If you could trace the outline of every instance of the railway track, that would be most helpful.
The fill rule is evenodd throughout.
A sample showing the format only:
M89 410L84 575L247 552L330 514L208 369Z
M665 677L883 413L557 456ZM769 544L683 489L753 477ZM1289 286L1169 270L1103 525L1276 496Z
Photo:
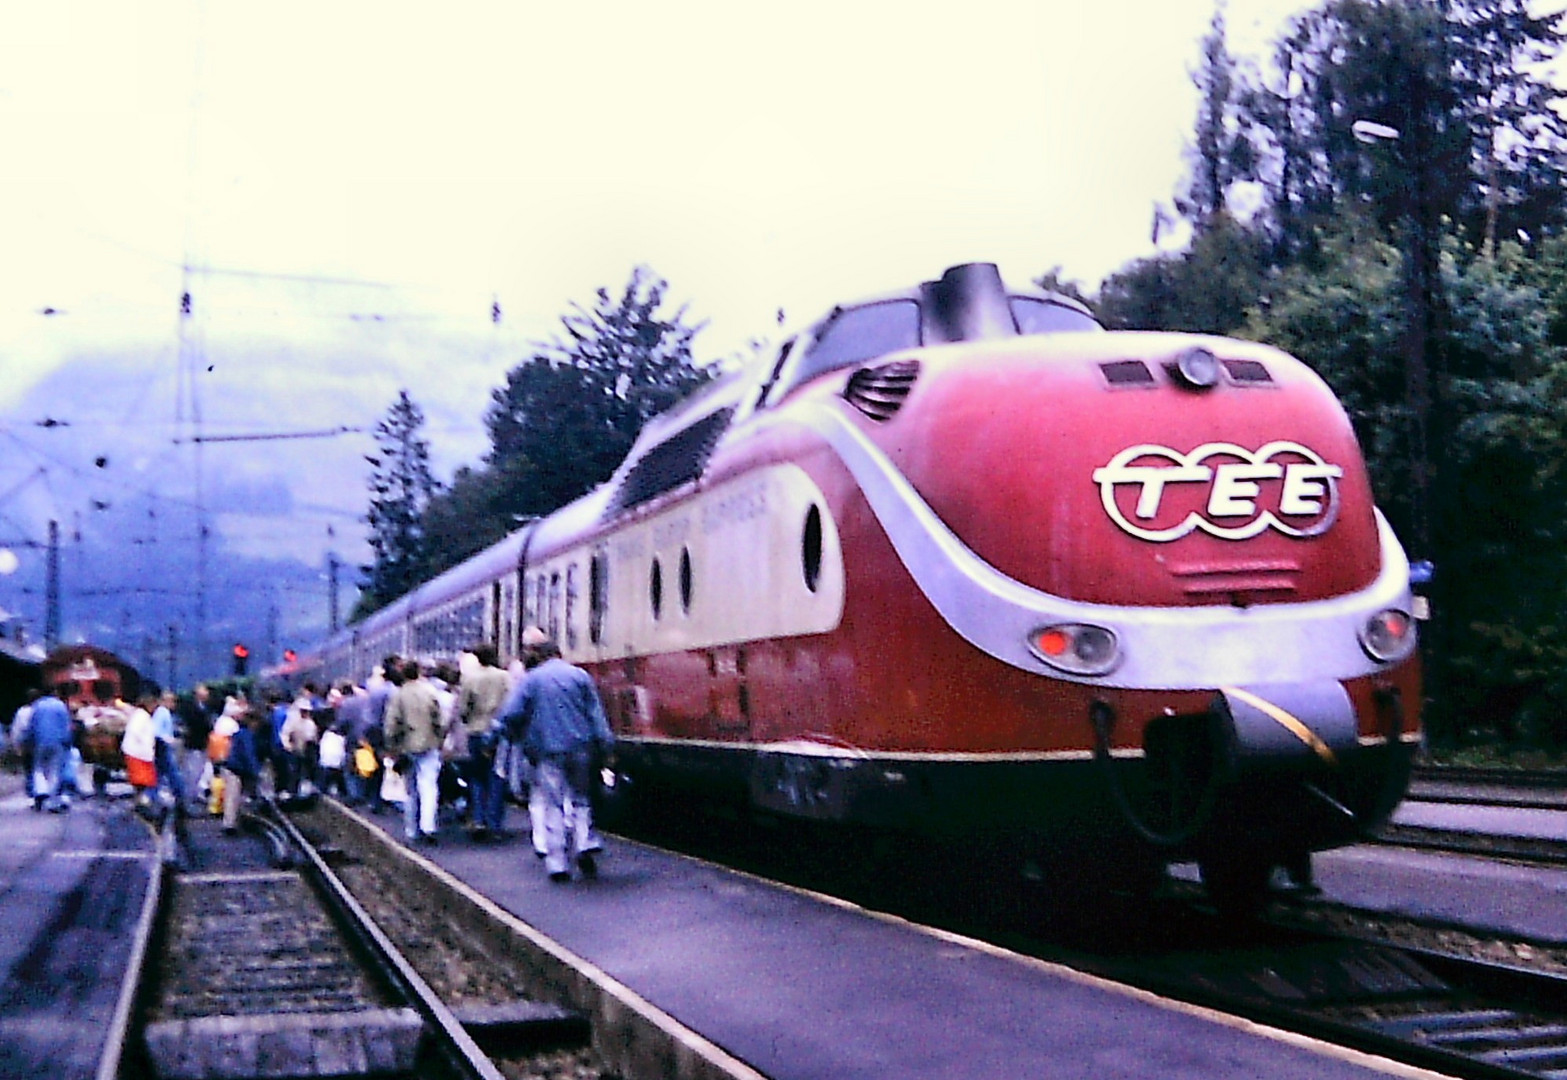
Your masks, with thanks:
M1567 797L1567 770L1545 770L1507 769L1441 765L1417 765L1413 771L1412 779L1415 784L1458 784L1516 792L1526 797L1531 793L1550 794Z
M137 1033L126 1025L122 1064L99 1074L100 1080L155 1078L162 1080L366 1075L497 1080L572 1073L559 1071L561 1045L571 1058L586 1056L587 1026L571 1011L513 997L463 1016L449 1006L407 955L406 946L380 924L396 904L388 899L373 913L353 895L330 864L335 852L321 850L269 801L246 821L246 836L217 838L215 822L191 822L165 883L144 963L136 973L141 1015ZM454 968L492 963L479 956L463 956ZM482 1048L476 1034L494 1044Z
M1417 769L1406 800L1412 803L1428 803L1512 811L1542 819L1562 813L1560 835L1536 829L1534 835L1519 835L1391 822L1376 835L1377 842L1406 847L1528 862L1543 865L1567 865L1567 775L1549 771L1522 771L1430 766Z
M1254 943L1123 958L1073 957L1074 966L1171 997L1412 1065L1475 1080L1567 1077L1567 975L1432 950L1296 932Z
M1374 842L1385 845L1509 860L1544 866L1567 866L1567 836L1560 840L1541 838L1493 835L1482 833L1401 825L1388 825L1378 832Z

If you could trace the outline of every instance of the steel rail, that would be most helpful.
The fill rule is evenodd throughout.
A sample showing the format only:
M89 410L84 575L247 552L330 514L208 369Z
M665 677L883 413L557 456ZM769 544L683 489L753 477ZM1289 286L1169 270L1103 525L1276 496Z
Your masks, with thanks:
M1513 769L1471 766L1437 765L1424 764L1413 767L1412 779L1419 781L1477 784L1523 790L1538 789L1557 792L1567 790L1567 770L1533 769Z
M155 927L164 898L164 879L170 864L164 856L166 845L173 841L163 839L165 831L172 839L172 824L166 820L162 830L156 834L154 851L146 858L149 864L148 883L143 895L143 903L133 936L130 954L95 1075L95 1080L116 1080L130 1031L135 1003L142 985Z
M1386 826L1368 841L1377 845L1468 856L1481 859L1503 860L1543 867L1567 866L1567 840L1555 840L1547 838L1505 836L1412 826Z
M1106 961L1102 957L1077 955L1051 957L1077 969L1181 1001L1329 1043L1465 1080L1540 1080L1541 1072L1486 1060L1481 1056L1422 1041L1413 1033L1402 1035L1379 1030L1369 1024L1327 1016L1309 1006L1294 1006L1276 1000L1247 996L1163 971L1152 972L1133 960ZM1516 1012L1539 1008L1537 996L1520 988L1531 981L1539 995L1561 994L1565 984L1555 975L1538 978L1542 973L1377 943L1357 942L1386 952L1403 954L1452 972L1459 971L1494 988L1507 985L1507 994L1529 1000ZM1448 990L1455 1001L1453 1010L1490 1008L1515 1012L1507 1003L1457 1004L1465 995L1485 996L1462 986ZM1434 1009L1417 1015L1440 1016L1443 1011ZM1328 940L1355 940L1324 937Z
M384 967L389 978L428 1022L436 1027L450 1063L461 1074L481 1080L505 1080L504 1076L463 1027L461 1023L327 864L321 855L269 798L264 804L269 817L279 825L305 859L305 869L320 887L323 895L340 914L341 920Z

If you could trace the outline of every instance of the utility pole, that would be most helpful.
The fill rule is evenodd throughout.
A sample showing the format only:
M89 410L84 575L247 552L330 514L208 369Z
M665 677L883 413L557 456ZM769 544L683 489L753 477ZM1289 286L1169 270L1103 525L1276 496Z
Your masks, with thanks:
M1411 518L1411 553L1425 560L1432 557L1430 494L1431 467L1429 433L1432 412L1431 367L1428 358L1436 260L1426 202L1425 178L1422 170L1427 157L1420 145L1423 136L1418 131L1413 134L1414 146L1405 147L1403 134L1397 128L1367 120L1357 120L1350 126L1355 139L1369 145L1381 143L1389 147L1402 172L1406 191L1401 209L1404 237L1405 320L1401 335L1404 366L1406 406L1409 414L1409 450Z
M267 649L265 663L269 664L276 663L279 655L278 648L278 637L280 612L275 599L269 604L267 619Z
M59 528L58 521L51 519L48 524L48 539L46 576L45 648L51 652L60 644L61 626Z
M328 552L329 603L329 622L330 632L335 635L340 628L339 611L338 576L339 562L334 552Z

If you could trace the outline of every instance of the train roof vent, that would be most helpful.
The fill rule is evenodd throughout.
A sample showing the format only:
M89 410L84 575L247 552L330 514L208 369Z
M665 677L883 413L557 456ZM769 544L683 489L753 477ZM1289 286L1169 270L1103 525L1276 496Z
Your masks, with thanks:
M1228 359L1221 362L1230 379L1237 383L1270 383L1274 380L1265 365L1258 361L1239 359Z
M611 513L639 505L699 477L718 440L729 424L734 412L733 406L707 414L646 451L630 467L621 481L609 506Z
M1139 360L1127 360L1101 363L1099 367L1108 382L1116 386L1154 386L1156 381L1154 375L1146 364Z
M851 374L843 391L843 397L872 420L884 421L896 414L902 406L919 374L921 364L914 360L905 360L869 367L862 367Z

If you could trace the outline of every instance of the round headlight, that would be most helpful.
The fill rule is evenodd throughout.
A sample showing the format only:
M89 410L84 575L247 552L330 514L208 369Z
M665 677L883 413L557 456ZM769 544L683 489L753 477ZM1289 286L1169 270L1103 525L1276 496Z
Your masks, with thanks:
M1084 624L1060 624L1035 630L1028 638L1028 645L1033 654L1050 666L1069 673L1085 675L1101 675L1113 670L1119 661L1119 643L1114 633L1106 628Z
M1377 661L1385 663L1402 659L1412 651L1416 643L1415 625L1411 614L1398 609L1385 609L1369 618L1360 633L1360 641L1367 654Z
M1182 352L1176 359L1175 370L1180 381L1190 387L1200 389L1210 389L1219 382L1220 365L1213 353L1203 347L1193 347Z

